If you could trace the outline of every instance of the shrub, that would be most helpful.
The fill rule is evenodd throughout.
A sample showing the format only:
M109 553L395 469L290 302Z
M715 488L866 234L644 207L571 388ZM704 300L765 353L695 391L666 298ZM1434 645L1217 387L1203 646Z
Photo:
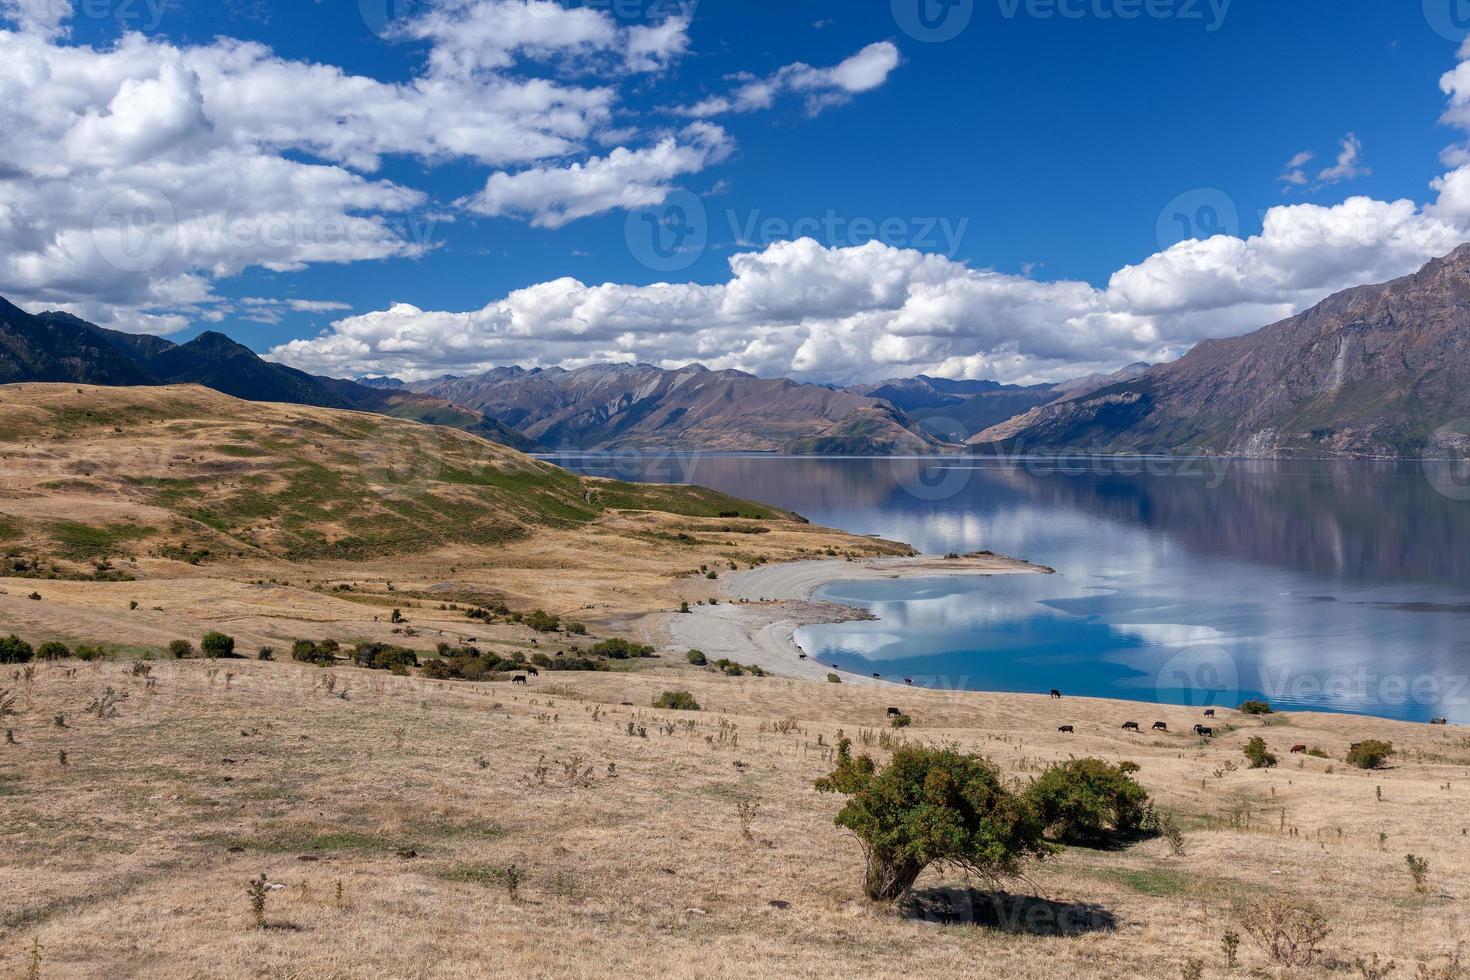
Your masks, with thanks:
M188 640L177 639L169 643L168 648L168 653L173 657L177 659L183 659L193 654L193 646Z
M558 616L546 612L540 609L536 609L524 616L522 621L525 625L538 632L547 633L556 631L560 626L560 620Z
M1310 966L1317 953L1316 947L1329 933L1326 917L1312 904L1284 895L1273 895L1248 906L1239 913L1242 928L1262 949L1273 963L1289 966Z
M602 656L614 659L633 659L650 656L654 653L654 647L618 638L602 641L592 646L589 652L595 656Z
M1081 758L1054 765L1031 783L1025 793L1041 816L1047 832L1057 840L1073 843L1096 845L1111 843L1120 838L1135 834L1142 828L1149 794L1132 777L1139 767L1128 761L1113 765L1096 758Z
M890 725L894 728L903 728L912 725L912 719L907 713L901 713L892 717Z
M390 670L398 668L418 667L417 654L411 649L379 642L368 642L356 645L351 658L358 666L371 669Z
M212 631L205 634L201 640L200 649L204 656L211 658L233 657L235 640L227 635L216 631Z
M691 613L688 601L681 601L679 612L685 614Z
M565 631L569 634L574 635L585 635L587 631L585 624L573 621L575 622L567 622L564 627Z
M1369 739L1358 743L1349 749L1346 760L1349 764L1361 769L1373 769L1381 767L1393 753L1393 745L1387 741Z
M1277 757L1269 751L1263 738L1259 736L1253 736L1244 747L1243 753L1249 762L1252 769L1273 768L1277 763Z
M31 645L12 634L0 640L0 664L18 664L30 662L35 654Z
M50 641L42 644L35 653L38 659L49 661L71 658L71 651L65 644L55 641Z
M274 651L272 647L268 646L259 648L258 655L258 660L263 661L272 661L274 658Z
M101 659L106 655L101 648L90 645L79 645L73 653L76 658L85 662L89 662Z
M1273 713L1273 709L1269 703L1263 700L1257 699L1251 699L1240 704L1237 710L1244 714L1255 715L1264 715Z
M1406 862L1414 884L1414 891L1424 892L1429 871L1429 865L1427 859L1410 854L1406 854Z
M549 668L552 662L552 658L546 654L538 651L532 654L530 658L531 663L539 667Z
M706 666L708 662L706 655L701 651L697 650L689 650L686 656L689 663L696 666Z
M888 765L880 771L869 756L852 757L850 739L839 741L837 768L814 784L819 791L843 793L849 797L834 822L852 832L862 845L866 863L864 889L872 900L892 900L904 896L922 871L933 862L949 864L990 879L1017 874L1025 859L1045 857L1052 849L1043 839L1043 823L1030 801L1006 789L998 768L982 757L961 753L953 748L907 745L896 748Z
M829 683L841 683L841 679L839 675L828 671L826 678Z
M700 706L691 693L687 691L664 691L653 703L653 707L677 710L701 710Z
M292 649L292 659L296 661L310 663L320 666L330 666L335 662L337 654L340 648L338 642L330 639L319 642L307 640L299 640L294 643Z

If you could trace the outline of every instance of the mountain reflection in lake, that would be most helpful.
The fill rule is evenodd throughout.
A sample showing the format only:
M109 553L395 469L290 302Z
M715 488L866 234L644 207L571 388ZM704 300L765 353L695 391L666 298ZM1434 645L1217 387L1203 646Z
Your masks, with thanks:
M833 584L818 597L871 608L880 620L802 628L797 641L818 660L938 687L1040 692L1056 686L1071 694L1231 706L1246 697L1266 697L1278 706L1364 712L1420 720L1439 715L1470 724L1470 498L1461 473L1443 464L1355 462L1096 459L1049 460L805 458L665 455L560 455L552 460L576 471L625 479L696 483L798 511L818 523L909 542L927 554L990 549L1054 567L1058 575Z

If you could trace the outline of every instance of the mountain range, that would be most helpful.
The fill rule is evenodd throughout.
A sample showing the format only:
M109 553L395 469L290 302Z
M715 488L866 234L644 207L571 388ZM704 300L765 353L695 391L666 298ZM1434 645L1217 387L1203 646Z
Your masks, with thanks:
M601 364L575 369L502 367L474 376L407 382L385 376L347 380L316 376L268 361L217 332L205 332L187 343L102 329L63 312L27 313L0 298L0 381L60 381L104 385L200 384L245 399L360 410L459 428L517 448L559 450L761 451L800 454L872 455L1001 450L1009 452L1401 457L1469 451L1470 410L1470 244L1407 277L1339 292L1307 311L1238 338L1204 341L1175 362L1157 365L1133 364L1111 374L1026 386L918 375L843 388L692 365L670 370L645 364Z
M182 345L149 335L130 334L98 327L64 312L47 312L31 315L0 297L0 383L42 381L116 386L157 385L194 383L247 400L357 410L457 428L521 450L534 446L525 436L481 413L435 398L393 388L376 388L345 380L315 376L265 360L219 332L208 331Z
M1301 456L1411 457L1426 454L1464 455L1470 410L1470 245L1462 245L1449 255L1429 262L1418 272L1384 284L1360 286L1337 293L1308 310L1243 336L1202 342L1177 361L1155 367L1132 379L1065 396L977 433L970 444L1025 452L1146 453L1282 457Z

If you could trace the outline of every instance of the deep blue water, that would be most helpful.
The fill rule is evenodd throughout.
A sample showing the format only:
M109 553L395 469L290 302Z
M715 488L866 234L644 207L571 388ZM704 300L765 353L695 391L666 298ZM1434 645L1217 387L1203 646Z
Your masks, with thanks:
M1052 566L1058 574L836 583L819 597L872 609L879 620L803 628L796 639L822 662L938 687L1035 692L1057 687L1068 693L1176 703L1233 705L1245 697L1263 696L1279 707L1361 712L1418 720L1439 716L1470 723L1470 505L1463 470L1420 463L1112 460L864 459L662 455L556 457L555 461L578 471L622 478L696 483L796 510L815 522L909 542L927 554L987 549Z

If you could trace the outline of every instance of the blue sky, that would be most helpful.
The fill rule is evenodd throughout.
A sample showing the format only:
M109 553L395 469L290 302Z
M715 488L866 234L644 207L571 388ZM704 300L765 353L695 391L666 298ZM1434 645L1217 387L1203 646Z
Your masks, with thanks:
M649 70L633 71L606 52L540 51L530 42L473 79L538 80L609 92L606 115L559 152L503 162L442 149L414 150L410 131L369 164L311 145L310 135L268 140L270 153L287 165L333 166L344 180L388 181L418 196L408 207L371 204L347 213L388 214L394 235L428 248L375 247L345 253L208 255L132 272L155 281L151 293L120 284L105 296L67 295L88 277L41 273L47 250L0 287L29 307L62 305L126 329L168 330L175 340L217 328L258 349L325 372L462 370L508 361L573 364L598 359L700 360L767 373L843 377L836 365L862 349L861 375L925 371L1031 379L1176 354L1202 336L1250 329L1364 277L1402 273L1463 236L1459 215L1446 207L1410 246L1358 241L1336 262L1271 254L1273 287L1227 296L1144 298L1109 289L1111 276L1176 244L1174 214L1238 213L1193 229L1202 240L1217 230L1244 242L1261 233L1267 209L1313 204L1335 208L1351 197L1433 206L1431 183L1461 161L1441 156L1462 134L1441 119L1449 105L1440 78L1457 66L1457 43L1434 1L1298 0L1289 3L1152 0L1163 16L1121 17L1131 0L1070 0L1066 17L1045 0L960 0L954 10L930 6L948 40L914 37L915 7L940 1L743 3L726 0L611 0L574 6L616 32L679 20L683 36ZM446 33L406 28L438 15L452 20L510 0L347 0L161 5L161 0L75 0L71 16L49 24L25 6L62 0L4 0L47 59L64 50L104 55L130 26L150 56L113 69L119 84L150 77L177 54L205 79L197 115L212 142L261 143L276 122L267 111L225 123L200 52L217 61L221 36L258 43L270 61L335 66L344 75L406 86L433 75ZM589 327L582 296L575 326L541 308L519 328L510 314L469 316L525 288L570 277L589 287L619 283L618 310L653 300L635 288L662 281L724 289L737 254L762 255L760 297L736 315L724 293L692 307L727 322L688 349L613 313ZM699 160L653 182L639 205L611 205L550 228L532 204L469 205L493 173L573 169L623 149L635 155L667 138ZM1024 302L1038 309L999 331L965 326L987 312L940 310L931 336L911 322L941 300L907 291L904 322L864 323L895 304L879 296L870 307L842 295L830 323L790 297L822 303L796 275L818 261L847 263L842 290L901 265L926 284L990 270L1013 278L983 284L1007 309ZM849 92L826 77L790 83L756 111L694 115L684 111L702 99L730 96L749 79L806 78L795 65L823 72L878 45L898 61ZM669 223L669 203L702 209L701 241L660 267L629 234L640 219ZM342 333L337 347L279 347L326 330L333 320L386 312L396 302L462 319L440 323L405 316ZM446 329L434 356L395 358L393 336ZM90 113L120 117L114 90L58 127L58 143ZM303 85L300 127L340 122ZM118 167L103 175L126 193L151 193L149 180ZM804 234L829 252L767 251ZM1259 258L1234 256L1231 279L1254 275ZM160 152L194 153L188 126ZM1282 181L1288 160L1308 152L1296 184ZM208 212L210 203L170 201L173 214ZM895 251L850 253L874 236ZM1357 153L1329 177L1346 140ZM148 106L168 126L173 102ZM718 138L682 129L695 123L718 129ZM54 100L35 92L33 114ZM691 315L688 306L652 319Z

